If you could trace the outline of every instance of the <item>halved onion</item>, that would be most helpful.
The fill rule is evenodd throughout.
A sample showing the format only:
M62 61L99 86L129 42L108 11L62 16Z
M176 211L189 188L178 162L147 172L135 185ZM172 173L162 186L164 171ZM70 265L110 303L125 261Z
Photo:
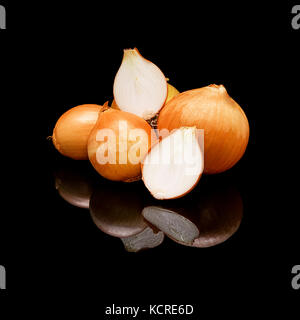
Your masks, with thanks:
M182 197L194 188L198 182L202 174L204 166L203 156L198 139L197 133L195 127L183 127L174 131L151 149L145 158L142 164L142 177L146 187L156 199L170 199Z
M143 58L137 49L128 49L124 50L124 56L120 67L115 77L113 88L114 99L116 104L119 108L121 110L135 114L147 120L153 118L159 111L165 103L167 96L167 84L165 76L157 66L151 62Z

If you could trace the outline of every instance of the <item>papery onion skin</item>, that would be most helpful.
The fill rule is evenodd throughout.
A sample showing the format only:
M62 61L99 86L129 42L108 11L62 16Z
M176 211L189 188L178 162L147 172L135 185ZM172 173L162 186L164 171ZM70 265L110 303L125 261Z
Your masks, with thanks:
M111 106L111 108L118 110L120 110L120 109L116 103L115 100L113 100Z
M132 163L129 161L125 164L120 163L119 157L125 158L124 157L136 143L136 141L129 141L127 138L128 148L123 152L119 152L119 136L123 137L120 133L119 128L120 121L125 121L128 129L127 133L127 137L131 129L142 129L146 136L139 142L143 145L147 147L145 154L141 155L142 159L151 147L151 144L155 138L150 125L143 119L133 114L126 112L109 108L108 110L99 113L99 117L97 122L90 135L88 143L88 151L89 159L96 171L105 178L114 181L134 182L141 179L141 163ZM117 137L116 150L116 163L110 163L102 164L98 162L96 154L99 147L104 143L108 143L108 149L115 147L108 142L96 141L97 132L103 129L108 129L113 131Z
M171 130L185 126L195 126L199 129L204 129L204 173L209 174L221 173L233 167L241 158L245 152L249 139L249 125L247 117L242 109L228 94L223 85L212 85L205 87L191 90L183 92L169 101L161 111L158 120L158 130L166 129Z
M58 120L53 131L52 140L55 147L61 154L67 157L71 158L75 160L88 160L88 156L87 147L88 138L93 128L97 121L98 117L99 111L107 108L104 104L104 106L93 104L84 104L72 108L65 112Z

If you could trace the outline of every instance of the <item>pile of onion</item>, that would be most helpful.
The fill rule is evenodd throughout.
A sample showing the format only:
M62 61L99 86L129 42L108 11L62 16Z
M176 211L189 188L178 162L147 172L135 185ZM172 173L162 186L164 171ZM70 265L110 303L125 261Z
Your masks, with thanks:
M158 120L158 130L166 129L171 130L185 126L190 127L196 126L199 129L204 129L204 173L210 174L219 173L227 170L234 166L242 157L246 149L249 138L249 124L246 116L242 109L228 94L223 85L212 85L198 89L191 90L181 93L168 102L160 112Z
M145 120L131 113L121 111L110 108L99 113L98 120L91 133L88 142L88 156L90 161L98 173L108 180L130 182L141 179L141 161L147 153L155 139L150 126Z
M142 56L136 48L124 50L122 62L114 80L113 89L114 100L110 109L106 102L103 106L92 104L77 106L64 113L56 123L52 138L55 147L62 155L78 160L89 160L99 174L108 180L130 182L138 180L142 177L146 187L156 199L171 199L181 197L195 187L203 173L212 174L223 172L233 167L242 157L245 152L249 138L249 124L246 116L239 104L230 97L223 85L213 85L180 93L176 88L169 84L168 80L156 65ZM204 146L199 144L198 129L204 130ZM158 142L154 131L151 127L159 129L157 133L162 139ZM191 154L186 156L185 148L191 149ZM179 163L179 158L187 160ZM189 138L186 142L183 137Z

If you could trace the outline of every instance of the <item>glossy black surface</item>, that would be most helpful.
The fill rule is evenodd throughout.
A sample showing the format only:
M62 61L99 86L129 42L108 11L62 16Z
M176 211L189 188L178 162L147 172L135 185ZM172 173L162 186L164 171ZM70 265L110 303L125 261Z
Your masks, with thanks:
M226 177L220 176L212 182L208 177L204 177L198 185L191 193L180 199L164 201L155 200L149 193L142 181L131 183L112 182L103 178L93 169L88 161L61 160L61 164L55 170L55 186L59 195L69 204L84 209L89 209L92 220L101 231L114 237L123 238L134 236L142 232L148 227L152 227L155 232L160 231L143 218L142 211L149 207L170 210L175 214L182 215L197 227L199 232L198 246L213 246L228 240L238 229L242 220L243 210L243 202L239 192ZM208 243L201 245L201 240Z
M290 20L291 5L287 3L221 3L211 2L172 4L164 10L160 5L148 4L147 11L124 2L118 5L95 1L84 4L29 2L16 3L1 1L8 11L7 32L0 32L1 155L3 163L2 169L3 205L1 212L0 263L7 268L7 291L13 297L22 292L22 299L31 301L25 305L32 309L44 303L51 305L44 308L44 313L55 309L55 300L59 295L65 305L66 297L88 298L86 311L96 308L98 318L102 317L104 304L193 303L197 305L198 320L207 308L211 319L219 312L222 317L242 316L238 309L252 317L278 315L281 310L288 319L300 293L291 288L291 269L299 260L298 167L298 121L299 79L298 73L299 47L299 32L292 31ZM84 103L103 103L112 99L112 87L114 76L120 64L123 48L135 46L149 59L159 65L172 84L181 91L214 83L223 84L231 95L244 109L250 123L250 141L245 156L233 169L219 176L202 177L201 184L215 185L223 179L236 187L243 200L243 218L237 232L225 242L211 248L199 249L182 246L167 238L160 246L135 254L126 252L120 239L101 232L93 222L88 210L73 206L62 198L55 187L54 171L63 163L71 167L71 162L61 157L47 139L60 115L69 108ZM69 311L82 306L73 300ZM90 194L87 186L79 195Z

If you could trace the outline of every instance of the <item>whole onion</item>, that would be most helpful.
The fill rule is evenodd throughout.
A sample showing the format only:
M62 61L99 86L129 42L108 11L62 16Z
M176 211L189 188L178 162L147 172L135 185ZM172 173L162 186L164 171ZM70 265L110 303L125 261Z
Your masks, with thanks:
M129 182L141 179L141 161L147 153L155 139L155 135L152 131L150 125L143 119L134 114L110 108L100 113L96 124L89 137L88 144L88 156L93 166L100 175L109 180Z
M199 129L204 129L204 172L208 174L220 173L229 169L235 165L243 155L246 149L249 138L249 124L246 115L239 105L229 96L223 85L212 85L205 87L191 90L180 93L164 106L159 115L158 122L158 130L166 129L171 130L185 126L195 126Z
M98 117L99 111L107 108L106 105L87 104L74 107L65 112L58 120L53 131L52 140L55 147L62 155L69 157L76 160L88 160L87 145L88 138L93 128L97 121Z

